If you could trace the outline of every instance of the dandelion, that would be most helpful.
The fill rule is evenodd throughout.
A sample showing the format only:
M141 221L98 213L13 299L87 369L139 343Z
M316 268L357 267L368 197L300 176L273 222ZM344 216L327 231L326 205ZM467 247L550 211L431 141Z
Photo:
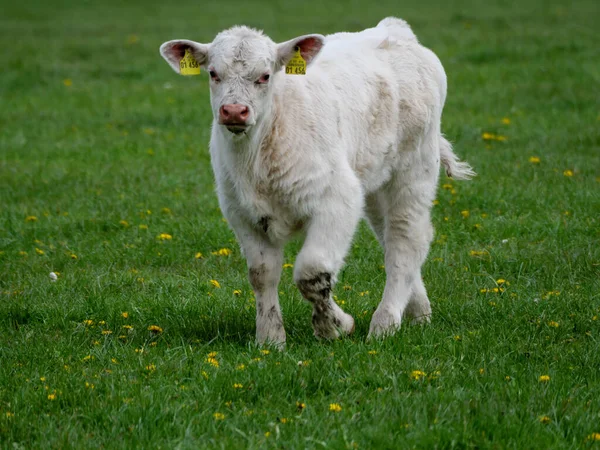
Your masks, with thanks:
M148 371L152 372L156 370L156 368L155 363L154 365L153 363L148 365L144 368Z
M472 250L469 252L470 256L477 257L485 256L487 253L487 251L483 250L484 251Z
M219 363L217 359L209 356L206 360L206 362L207 362L213 366L213 367L217 368L219 367Z
M440 204L439 200L433 200L432 205L435 206L436 206Z
M212 255L219 256L229 256L232 252L233 251L227 248L222 248L217 251L211 252Z
M239 383L234 383L233 388L236 389L242 389L243 387L243 385Z
M586 438L589 440L596 441L600 441L600 433L592 433Z
M102 335L108 335L112 334L112 331L110 330L103 330L102 333Z
M541 161L542 160L538 157L536 156L532 156L529 158L529 162L533 164L539 164Z
M539 421L543 424L547 424L551 422L551 418L547 416L541 416L539 419Z
M129 315L128 312L122 312L121 316L126 319L130 316Z
M262 349L260 352L264 355L269 355L270 353L270 351L266 349Z
M236 366L236 370L241 370L239 371L245 370L246 366L244 364L240 364Z
M219 412L215 412L213 415L214 419L218 421L224 420L225 419L225 415Z
M270 431L266 431L264 434L264 435L267 439L271 434L271 433Z
M233 295L238 296L240 296L242 292L242 291L237 289L233 291Z
M461 341L462 339L463 338L459 335L455 335L453 339L456 341Z
M64 86L68 87L72 86L72 80L69 78L65 79L63 81Z
M496 282L498 285L509 284L505 279L500 279L496 280Z
M125 220L120 220L119 223L121 226L126 228L130 226L130 224Z
M572 177L573 175L573 171L568 169L564 171L563 174L566 177Z
M205 379L206 380L210 379L209 378L208 373L206 371L202 371L201 374Z
M506 377L505 375L505 381L509 382L510 381L513 379L511 377L507 375Z
M498 142L503 142L507 140L507 137L502 135L496 135L495 140L500 141Z
M220 284L217 280L211 279L210 281L211 285L215 287L216 288L221 288Z
M285 269L286 268L293 268L293 264L287 263L285 264L283 264L283 268Z
M305 409L306 407L305 403L297 401L296 404L296 408L297 406L298 411L301 411Z
M70 258L75 260L79 258L78 257L76 254L72 253L70 254Z
M144 224L140 224L138 228L141 230L148 230L148 225Z
M38 248L35 248L35 252L39 255L44 255L45 253L44 251Z
M412 380L417 380L417 381L425 377L426 375L426 373L422 371L418 370L415 370L410 373L410 378L414 379Z
M89 389L93 389L92 390L95 388L95 385L88 382L85 382L85 387Z
M555 321L549 321L548 324L548 326L555 328L558 328L559 327L559 323Z
M484 368L480 368L479 370L479 374L482 375L485 373L485 369Z
M331 403L329 406L329 411L331 411L336 412L336 413L341 411L342 409L341 405L337 403Z
M161 234L157 236L157 240L158 239L162 241L168 240L172 240L172 235L171 235L167 233L161 233Z
M123 325L122 328L128 330L132 330L133 328L133 326L129 325Z
M216 357L218 353L219 352L214 351L212 352L210 352L207 356L207 357L212 358Z
M13 417L14 417L14 413L7 411L6 413L6 417L9 419Z
M47 396L48 400L52 401L56 400L56 394L52 393Z
M370 355L376 355L377 353L377 351L375 350L369 350L368 353Z
M25 219L26 222L34 222L38 220L39 219L35 216L27 216Z
M46 377L42 377L44 376L40 377L40 381L43 382L47 381L46 380Z
M539 382L549 382L550 380L550 376L548 375L541 375L538 379Z
M511 123L511 119L507 117L503 117L501 121L504 125L510 125Z
M196 252L194 256L195 258L196 259L201 259L203 258L203 254L201 252L197 252L197 254Z
M160 327L156 325L151 325L148 327L148 331L150 331L154 333L159 334L163 332L163 329Z
M172 215L172 211L169 208L165 207L166 208L162 208L161 212L164 214L168 215Z
M83 358L82 359L83 363L84 362L90 361L93 357L90 355L88 355Z
M461 214L463 218L468 218L470 216L470 212L468 210L465 210L461 211Z
M288 423L288 419L284 417L282 418L280 418L279 421L280 423L284 424Z
M494 140L495 138L495 134L487 132L484 132L482 135L482 139L485 140Z

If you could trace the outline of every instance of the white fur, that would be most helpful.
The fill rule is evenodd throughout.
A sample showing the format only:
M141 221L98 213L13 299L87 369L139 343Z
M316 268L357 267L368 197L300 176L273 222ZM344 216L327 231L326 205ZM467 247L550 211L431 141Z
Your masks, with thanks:
M284 345L285 337L277 290L283 259L283 245L297 232L305 233L305 242L295 262L294 278L304 297L313 303L313 324L316 336L330 338L354 331L354 320L331 299L331 292L360 218L366 216L385 250L386 283L383 298L371 321L370 336L382 336L398 329L404 312L419 320L427 320L432 312L421 277L421 266L426 257L433 234L429 213L436 193L441 158L449 174L464 180L474 174L468 164L459 161L441 133L440 122L446 94L446 78L442 65L434 53L420 45L407 23L397 18L385 18L378 26L358 33L339 33L324 38L319 35L305 36L277 45L261 33L241 26L220 33L210 45L188 41L170 41L161 46L161 53L177 72L181 48L189 47L202 66L217 73L221 81L211 83L211 103L214 114L210 150L221 210L235 232L248 263L250 280L257 299L257 341ZM220 106L236 102L250 107L249 127L243 134L235 135L217 121ZM295 46L300 46L309 61L306 75L286 75L282 66L292 57ZM264 72L272 76L267 84L254 84Z

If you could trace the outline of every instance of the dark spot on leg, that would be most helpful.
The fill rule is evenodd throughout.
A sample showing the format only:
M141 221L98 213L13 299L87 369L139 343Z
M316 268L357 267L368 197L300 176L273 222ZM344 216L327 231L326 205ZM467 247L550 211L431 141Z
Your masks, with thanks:
M299 289L304 297L311 302L317 302L325 300L323 299L328 299L331 291L331 274L324 272L311 279L299 280L297 284Z
M249 276L249 280L255 292L262 293L264 286L264 280L265 268L264 264L257 267L250 267L248 272Z
M257 312L258 316L263 316L263 304L261 302L257 302L256 308L257 306Z
M272 306L269 311L267 317L270 319L277 315L277 310L276 306Z

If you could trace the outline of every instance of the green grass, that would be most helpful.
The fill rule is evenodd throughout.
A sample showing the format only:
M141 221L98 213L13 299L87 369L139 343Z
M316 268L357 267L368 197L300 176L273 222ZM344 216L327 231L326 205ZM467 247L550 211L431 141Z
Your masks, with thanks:
M597 28L600 9L596 1L562 3L528 0L513 6L506 1L398 2L285 2L229 1L226 6L203 2L110 2L11 3L0 17L0 223L0 448L244 448L585 448L599 445L588 437L600 431L600 64ZM335 293L358 324L353 337L332 343L315 341L310 324L310 308L294 287L290 269L285 269L280 288L288 339L287 351L264 354L253 343L255 310L242 256L218 209L207 149L211 117L206 76L178 78L158 55L159 44L174 37L208 41L221 29L240 22L262 28L277 41L306 33L364 29L390 14L408 19L421 41L439 55L449 76L449 94L442 125L459 155L472 164L480 176L468 184L442 179L438 205L434 207L435 240L423 274L433 304L433 320L429 326L406 326L395 336L382 342L366 342L369 321L383 291L382 253L367 227L361 225ZM287 247L286 263L292 263L300 242ZM485 132L507 136L505 141L481 139ZM233 250L230 256L212 255L222 247ZM61 272L57 283L50 283L50 271ZM206 359L214 351L219 368ZM152 324L162 328L162 333L147 331ZM330 411L330 404L340 404L341 412ZM156 239L162 233L173 235L171 240Z

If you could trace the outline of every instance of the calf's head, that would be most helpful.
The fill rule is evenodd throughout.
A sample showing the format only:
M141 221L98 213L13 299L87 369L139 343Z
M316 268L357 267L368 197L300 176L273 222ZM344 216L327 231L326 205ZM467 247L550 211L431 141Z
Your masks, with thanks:
M234 27L218 34L211 44L203 44L188 40L174 40L166 42L160 47L160 53L176 72L180 74L180 62L188 50L202 67L207 71L210 77L211 103L215 122L225 127L232 133L239 134L248 131L269 113L273 90L273 85L281 77L285 76L282 69L298 50L308 65L323 47L324 36L316 34L301 36L285 42L277 44L259 31L245 27Z

